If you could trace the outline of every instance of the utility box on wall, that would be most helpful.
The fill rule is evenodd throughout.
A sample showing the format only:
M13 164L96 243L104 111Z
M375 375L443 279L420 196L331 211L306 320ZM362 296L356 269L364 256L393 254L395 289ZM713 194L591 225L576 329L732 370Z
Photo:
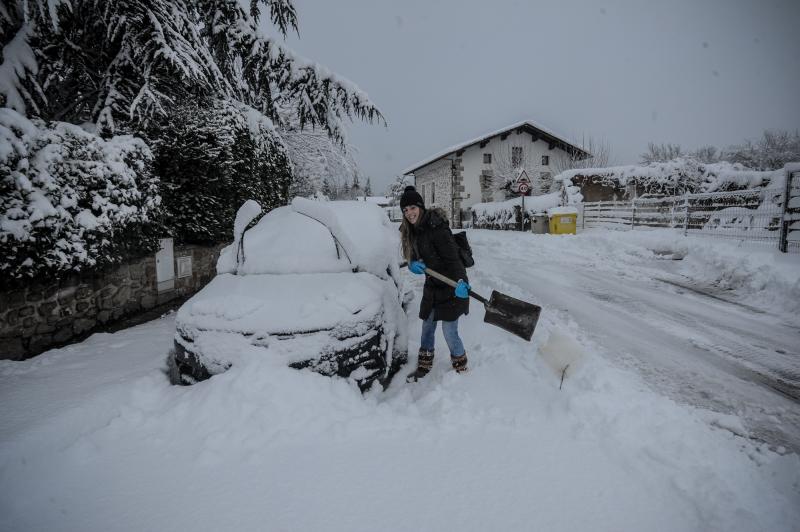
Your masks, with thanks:
M177 269L177 278L191 277L192 273L192 256L181 256L176 259Z
M173 242L172 238L160 239L160 249L156 254L156 274L157 288L158 292L173 290L175 287L175 274L174 265Z

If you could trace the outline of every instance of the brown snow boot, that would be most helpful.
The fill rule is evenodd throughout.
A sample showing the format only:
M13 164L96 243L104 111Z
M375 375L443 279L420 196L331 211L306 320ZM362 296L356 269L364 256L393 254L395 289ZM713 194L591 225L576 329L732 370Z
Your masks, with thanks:
M453 369L458 373L464 373L468 371L468 360L465 352L465 354L461 356L451 356L451 361Z
M434 350L427 351L429 350L420 349L419 352L417 369L406 377L407 382L415 382L428 374L432 367L434 356Z

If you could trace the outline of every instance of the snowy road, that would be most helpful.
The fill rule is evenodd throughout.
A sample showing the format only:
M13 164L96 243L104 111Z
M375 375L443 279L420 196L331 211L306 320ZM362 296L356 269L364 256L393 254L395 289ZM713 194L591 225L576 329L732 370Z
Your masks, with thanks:
M600 233L570 238L472 230L469 236L475 250L477 265L471 272L475 287L494 288L536 303L575 321L586 342L594 342L608 358L626 366L635 367L655 389L675 400L741 417L750 436L800 452L800 326L772 313L740 302L730 302L694 291L693 281L677 273L680 261L658 259L658 255L642 254L641 248L628 248L624 242L607 241Z

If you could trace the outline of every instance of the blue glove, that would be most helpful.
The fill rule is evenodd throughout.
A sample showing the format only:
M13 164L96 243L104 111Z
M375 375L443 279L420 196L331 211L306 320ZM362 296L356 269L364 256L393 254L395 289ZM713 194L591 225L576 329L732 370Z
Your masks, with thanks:
M412 273L419 274L423 274L426 268L426 266L423 261L411 261L409 265L409 269Z
M455 289L455 293L456 297L463 298L465 299L469 297L469 291L471 287L468 283L463 280L459 280Z

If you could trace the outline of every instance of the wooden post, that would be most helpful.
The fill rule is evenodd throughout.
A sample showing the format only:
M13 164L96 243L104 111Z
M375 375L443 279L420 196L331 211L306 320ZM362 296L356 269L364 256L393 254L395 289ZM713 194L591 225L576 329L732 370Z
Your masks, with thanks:
M584 230L585 228L585 203L582 202L580 205L581 221L582 221L581 225L581 229Z
M684 236L688 235L689 217L689 205L688 194L684 196L685 215L684 226Z
M675 203L675 199L673 198L675 197L671 198L670 215L670 228L674 228L675 224L674 219Z
M780 223L780 227L779 250L784 253L787 253L788 249L788 228L789 222L785 219L788 211L788 206L790 201L791 183L794 174L784 167L785 179L785 184L783 196L783 205Z

